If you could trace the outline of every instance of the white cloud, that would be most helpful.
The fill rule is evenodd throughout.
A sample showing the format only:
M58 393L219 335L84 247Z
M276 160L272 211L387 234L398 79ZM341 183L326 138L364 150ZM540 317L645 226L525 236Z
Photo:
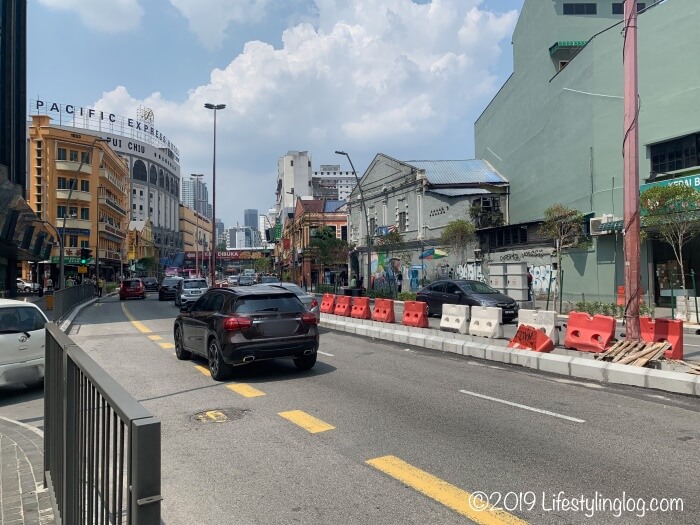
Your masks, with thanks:
M171 4L178 9L188 22L190 30L194 33L206 48L211 50L220 48L226 36L226 31L231 23L241 24L252 21L260 21L264 15L268 0L170 0Z
M138 0L38 0L41 4L51 9L75 12L81 19L84 25L94 30L110 33L118 33L130 31L138 27L144 12Z
M498 87L495 67L504 39L509 40L518 15L514 12L498 14L482 9L480 0L437 0L420 6L409 0L316 0L318 20L289 27L283 34L281 49L260 41L249 41L225 68L213 70L207 83L191 88L184 101L172 102L155 93L143 100L135 100L123 86L103 95L97 105L125 115L134 115L140 103L155 110L156 124L180 148L182 173L202 172L211 166L212 112L202 108L205 102L228 104L217 116L217 192L225 202L221 216L227 224L239 219L240 210L251 206L266 210L274 201L276 159L290 150L309 150L314 156L314 170L322 163L344 163L333 155L335 148L351 151L357 170L362 171L378 151L400 158L468 158L473 138L473 123ZM444 152L449 144L455 151Z

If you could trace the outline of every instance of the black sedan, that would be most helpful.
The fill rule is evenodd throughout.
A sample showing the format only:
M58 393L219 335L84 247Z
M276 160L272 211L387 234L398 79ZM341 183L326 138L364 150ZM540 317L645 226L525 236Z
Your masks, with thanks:
M175 299L176 291L179 283L182 279L181 277L169 276L168 277L164 277L158 289L158 297L159 301L170 299Z
M159 285L158 280L154 277L143 277L142 280L146 289L147 292L151 292L151 291L155 292L159 290Z
M501 307L503 322L507 323L517 318L519 306L515 300L482 282L470 280L441 280L430 284L417 292L416 300L427 303L429 315L442 315L442 304L458 304L470 306L478 306Z
M174 323L175 352L178 359L187 360L194 354L205 357L208 361L212 378L218 381L225 380L231 375L233 366L277 358L292 358L298 370L307 370L315 366L319 344L318 319L314 313L308 311L293 292L264 285L255 285L242 288L219 288L211 289L198 299L182 308Z

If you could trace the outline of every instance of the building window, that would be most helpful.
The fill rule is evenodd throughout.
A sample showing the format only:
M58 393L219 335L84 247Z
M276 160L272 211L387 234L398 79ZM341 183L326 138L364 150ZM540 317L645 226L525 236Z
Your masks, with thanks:
M73 248L77 248L78 246L78 237L76 236L69 236L69 247Z
M507 226L488 232L488 236L484 239L482 236L482 241L486 241L487 245L491 249L527 243L527 228L520 226Z
M83 248L89 248L89 240L84 240L80 241L80 247Z
M81 155L81 162L85 164L89 164L90 162L90 153L88 152L82 152Z
M81 219L84 220L88 220L90 219L89 214L90 209L88 208L81 208Z
M64 218L66 213L66 206L60 205L57 208L57 217L60 218Z
M132 207L133 210L137 209L136 208L136 204L133 204Z
M139 205L139 211L143 211L143 205Z
M664 173L700 166L700 157L698 153L700 150L700 134L696 134L658 144L651 146L651 168L653 174Z
M57 185L59 190L64 190L69 189L68 183L68 179L64 177L58 177L57 181Z
M624 5L623 1L618 3L613 3L612 6L612 14L617 15L623 15L624 13ZM638 2L637 5L637 10L640 11L646 8L646 4L644 3Z
M594 3L563 3L563 15L597 15L597 5Z
M78 160L78 151L76 150L70 150L69 153L69 160L73 162L77 162Z
M77 206L71 206L70 205L68 214L69 212L68 218L76 218L78 215L78 210Z
M405 212L399 212L398 215L398 228L399 232L404 232L406 231L407 223L407 213Z
M132 191L133 195L136 195L136 189L133 189Z
M89 192L89 181L87 180L82 180L81 179L80 184L81 191L85 192Z
M67 150L64 148L58 148L57 153L57 160L60 161L65 161L67 158Z

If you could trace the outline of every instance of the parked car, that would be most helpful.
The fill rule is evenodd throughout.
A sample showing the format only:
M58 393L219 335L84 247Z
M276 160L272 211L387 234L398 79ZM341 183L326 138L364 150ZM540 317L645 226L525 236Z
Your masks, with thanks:
M186 278L178 282L177 288L175 294L175 305L181 307L189 302L195 301L207 291L209 287L206 280L202 278L194 278L190 279Z
M241 286L250 286L255 284L254 278L252 275L248 275L242 274L244 275L240 275L238 285Z
M176 292L178 283L183 279L177 276L166 276L162 280L158 290L158 297L159 301L170 299L175 299Z
M0 385L6 385L23 383L29 386L40 385L44 378L45 332L45 324L49 321L42 311L32 303L8 299L0 299Z
M146 299L146 289L143 281L139 278L130 278L122 281L119 290L119 296L121 301L130 298Z
M471 306L481 306L500 307L503 312L502 316L504 324L510 322L517 318L519 306L515 300L480 281L468 280L441 280L430 284L418 291L415 300L427 303L429 315L442 315L442 304L459 304Z
M38 292L41 286L37 283L26 281L20 278L16 278L17 288L19 292L30 293L34 292Z
M174 323L175 352L178 359L185 360L196 354L207 358L212 378L218 381L227 379L231 375L233 366L277 358L291 358L299 370L307 370L315 366L319 344L318 318L312 313L307 311L295 294L287 290L265 285L245 287L211 289L193 303L182 308Z
M143 277L142 280L146 289L147 292L154 291L158 291L159 288L158 281L155 277Z
M320 318L320 306L318 300L314 297L310 295L300 287L294 283L286 282L280 282L278 280L275 282L265 284L269 286L288 290L294 293L299 299L308 311L312 312L318 318Z
M281 281L277 276L273 275L263 275L259 277L259 282L263 284L274 283L281 283Z

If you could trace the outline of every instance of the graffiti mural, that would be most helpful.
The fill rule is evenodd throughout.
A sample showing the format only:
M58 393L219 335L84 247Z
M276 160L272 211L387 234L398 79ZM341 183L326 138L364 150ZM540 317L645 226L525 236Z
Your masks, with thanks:
M456 278L461 279L476 280L483 281L484 277L482 271L482 267L480 263L465 263L463 264L458 264L456 268Z
M535 293L542 292L546 293L549 285L550 279L552 279L551 287L553 290L555 284L553 280L555 276L552 273L551 264L547 264L545 265L540 265L532 266L530 270L533 277L533 289Z

